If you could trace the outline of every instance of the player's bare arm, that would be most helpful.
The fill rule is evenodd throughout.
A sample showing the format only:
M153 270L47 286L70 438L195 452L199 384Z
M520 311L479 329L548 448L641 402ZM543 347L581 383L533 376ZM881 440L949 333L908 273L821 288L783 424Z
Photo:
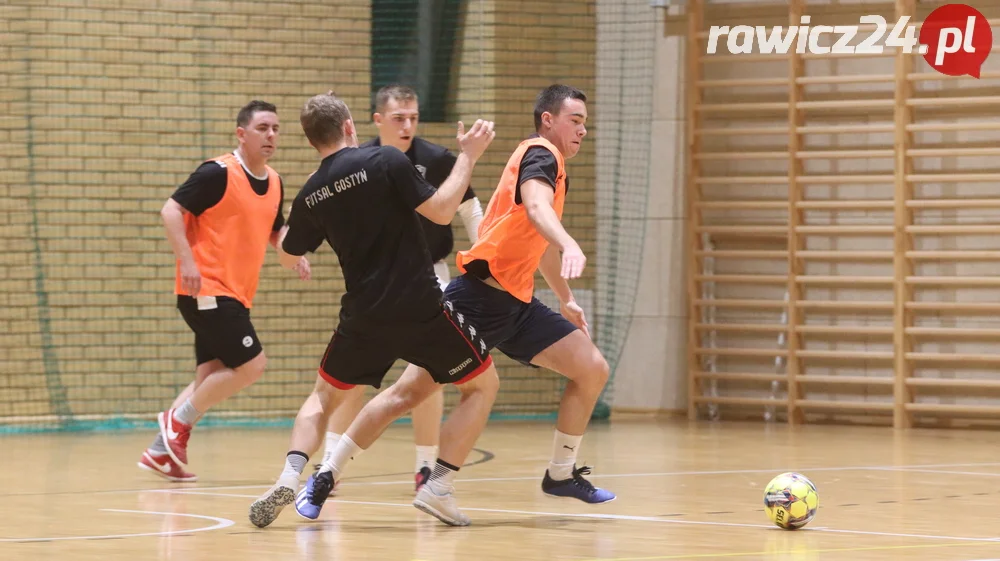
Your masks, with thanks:
M301 280L311 280L311 266L305 255L298 256L287 253L283 248L282 243L290 228L285 224L279 231L272 234L272 244L278 252L279 262L285 268L290 269L296 272Z
M300 256L295 264L289 267L281 259L284 252L281 246L281 243L288 231L288 225L283 225L280 230L272 233L270 239L270 243L277 251L279 255L279 260L282 265L295 271L301 280L311 280L311 266L306 256Z
M530 221L543 238L562 252L561 268L560 275L566 279L580 278L586 263L586 257L575 240L566 232L553 206L555 194L552 186L539 179L531 179L522 183L520 187L524 206Z
M461 150L449 176L442 184L435 194L416 208L417 212L433 222L443 225L450 224L461 203L471 178L475 164L495 137L494 125L492 121L477 120L469 131L465 133L463 123L459 121L457 137Z
M190 245L187 239L184 219L185 209L173 199L169 198L164 205L160 213L173 251L180 264L180 269L182 280L182 287L189 296L197 296L201 286L201 274L195 262Z
M539 265L539 270L548 285L560 300L560 312L563 316L589 336L589 326L582 308L576 301L566 279L562 277L561 272L562 265L559 251L555 246L550 244L543 255Z

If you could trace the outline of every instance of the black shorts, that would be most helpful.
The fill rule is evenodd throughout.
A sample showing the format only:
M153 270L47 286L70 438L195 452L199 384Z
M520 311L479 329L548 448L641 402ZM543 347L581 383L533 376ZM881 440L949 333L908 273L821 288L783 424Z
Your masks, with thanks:
M349 389L358 385L368 385L379 388L386 374L397 360L401 359L427 370L436 382L443 384L459 384L469 381L487 369L492 363L486 344L481 338L477 329L462 316L450 312L443 305L440 313L423 322L388 324L341 323L331 339L320 365L319 374L328 382L339 389Z
M479 329L488 349L496 348L509 357L525 365L532 366L531 361L536 355L575 331L577 327L560 314L533 297L531 303L525 303L507 292L497 289L466 273L452 280L444 294L444 299L452 304L455 312L471 319Z
M249 310L239 301L233 298L221 296L215 298L216 307L209 309L199 309L197 298L184 295L177 295L177 307L185 321L195 334L195 353L197 366L218 358L227 368L234 369L256 358L262 351L262 347L250 319Z

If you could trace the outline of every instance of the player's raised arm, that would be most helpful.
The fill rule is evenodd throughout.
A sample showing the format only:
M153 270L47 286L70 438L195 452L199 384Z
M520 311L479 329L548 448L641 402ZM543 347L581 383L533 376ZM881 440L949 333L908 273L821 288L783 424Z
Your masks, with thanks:
M461 150L449 176L441 185L436 193L417 207L416 211L433 222L444 225L450 224L461 203L469 185L475 164L495 137L494 125L492 121L477 120L469 131L465 133L463 123L459 121L457 137Z

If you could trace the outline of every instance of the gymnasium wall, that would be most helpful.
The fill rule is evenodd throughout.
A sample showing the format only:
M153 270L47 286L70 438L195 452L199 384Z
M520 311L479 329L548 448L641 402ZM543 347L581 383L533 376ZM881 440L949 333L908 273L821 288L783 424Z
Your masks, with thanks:
M648 166L648 196L644 199L640 216L644 229L637 290L630 327L615 381L615 407L622 412L683 412L687 407L687 383L686 350L688 313L684 272L688 253L685 249L684 166L685 151L684 130L686 119L684 100L684 38L674 26L667 27L664 10L654 9L642 3L649 25L630 32L648 34L653 98L650 126L646 134L651 155Z
M5 170L0 205L0 419L19 422L71 416L76 419L150 417L191 380L193 365L192 336L175 310L173 258L158 213L164 201L201 161L233 149L236 110L253 98L267 99L278 106L283 129L273 166L286 180L285 210L317 162L297 123L298 109L309 96L332 88L351 105L364 138L376 134L369 122L370 4L364 1L261 1L15 0L0 6L0 166ZM485 207L510 150L533 130L531 109L536 92L553 81L569 82L595 96L595 3L548 0L482 0L463 3L451 114L469 123L479 116L496 120L498 136L476 170L473 185ZM336 322L343 285L334 254L325 246L312 259L314 280L305 284L278 266L274 251L269 252L252 315L269 358L268 371L260 382L218 408L220 414L284 415L297 409L315 379L316 365ZM562 386L554 375L517 366L497 356L504 384L495 412L517 416L550 415ZM564 222L590 255L596 253L595 210L596 144L588 141L569 167L574 187ZM454 147L454 123L422 123L422 136ZM456 219L457 250L468 246L464 229ZM593 289L594 268L575 287ZM565 24L558 28L547 27L554 18Z
M805 129L797 159L798 224L789 231L789 186L778 181L755 180L789 175L789 61L724 57L720 62L702 64L700 79L719 85L703 89L701 127L776 128L774 134L716 135L700 138L699 177L723 177L697 186L702 201L721 201L700 211L700 224L713 240L707 250L729 252L706 267L704 259L689 260L692 275L716 276L711 298L737 302L782 302L789 285L783 278L796 276L798 373L818 381L800 389L814 405L806 411L815 420L842 420L854 415L893 415L893 381L902 374L919 379L901 399L916 406L896 404L896 423L901 423L899 412L926 414L938 421L949 416L995 417L996 411L996 315L986 308L1000 299L996 253L996 143L1000 138L1000 99L993 95L1000 73L1000 59L992 55L982 68L982 79L938 75L920 56L913 56L913 68L902 76L912 87L908 113L898 113L894 104L898 63L895 57L805 57L800 101ZM690 318L700 338L690 341L691 370L745 373L743 380L702 381L702 395L721 395L725 413L763 418L766 399L787 400L786 387L763 383L769 374L784 375L788 366L778 359L786 348L774 328L788 319L778 306L716 308L714 318ZM823 11L819 3L805 2L805 14L827 13L832 25L856 20L859 13L879 13L894 22L892 2ZM786 7L770 2L775 9L744 22L723 11L706 9L706 24L787 24ZM905 214L894 209L893 175L899 157L907 164ZM916 124L905 155L892 129L896 118ZM905 278L895 283L893 252L900 252L905 242ZM893 335L905 328L906 360L896 360ZM918 21L941 3L918 4ZM897 293L904 299L905 315L893 316ZM699 330L697 324L731 324L733 329ZM786 254L793 245L800 256L790 263ZM990 6L978 6L989 17L996 17ZM737 154L732 157L710 157L710 153ZM978 199L982 204L961 203L961 199ZM834 131L845 126L869 130ZM722 352L703 352L706 347L722 348ZM710 283L699 281L697 295ZM742 201L737 209L725 201Z

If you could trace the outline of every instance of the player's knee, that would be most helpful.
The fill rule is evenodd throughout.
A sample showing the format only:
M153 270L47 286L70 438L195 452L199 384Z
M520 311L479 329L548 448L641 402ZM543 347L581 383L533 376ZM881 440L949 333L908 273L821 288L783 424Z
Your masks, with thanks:
M402 415L419 405L429 394L414 391L411 388L399 387L398 384L388 390L387 395L388 406L393 415Z
M460 392L467 395L473 393L479 393L486 396L495 397L498 392L500 383L496 369L492 366L472 379L456 386Z
M587 378L589 383L595 387L604 388L609 378L610 368L607 362L598 350L595 348L588 362L587 369Z
M479 390L490 396L494 396L498 393L500 385L498 374L495 368L489 368L477 377L481 385L481 389Z

